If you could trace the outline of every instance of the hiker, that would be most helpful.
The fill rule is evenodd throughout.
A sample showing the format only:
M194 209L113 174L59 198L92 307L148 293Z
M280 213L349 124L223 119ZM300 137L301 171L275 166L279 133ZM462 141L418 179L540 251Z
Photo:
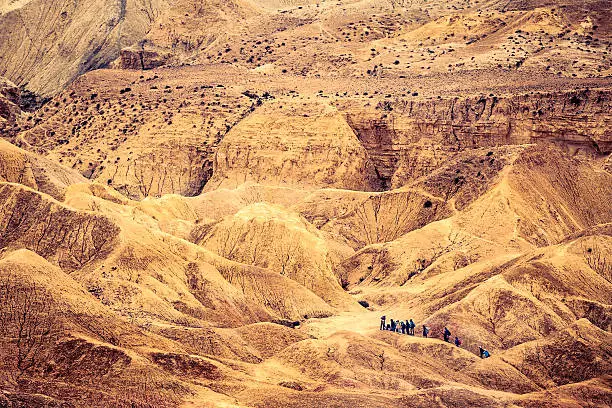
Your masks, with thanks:
M451 334L451 333L447 327L444 327L443 336L445 342L449 342L449 341Z
M406 325L404 321L401 321L401 325L400 323L401 329L401 334L405 334L406 332Z
M396 330L396 323L392 318L391 320L391 331L395 332Z
M428 336L428 334L430 330L430 328L425 325L423 325L423 329L422 333L424 338L427 338Z
M412 319L410 319L409 326L409 334L414 336L414 330L416 326Z
M461 339L457 336L455 336L454 344L458 347L460 347L462 343Z
M385 330L386 326L386 316L383 315L381 318L380 330Z
M480 346L479 347L480 358L482 358L482 359L490 357L490 353L485 349Z

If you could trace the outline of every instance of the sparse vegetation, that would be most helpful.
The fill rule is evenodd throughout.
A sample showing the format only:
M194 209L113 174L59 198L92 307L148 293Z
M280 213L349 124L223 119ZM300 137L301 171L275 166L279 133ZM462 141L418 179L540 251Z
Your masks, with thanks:
M117 2L117 7L101 7L100 0L82 0L67 8L52 1L8 1L1 9L0 71L19 86L0 80L0 405L150 408L213 404L243 406L453 406L546 405L558 400L569 406L605 406L610 392L610 212L610 83L612 45L601 2L568 4L416 1L192 0ZM415 336L377 329L382 316L416 322ZM458 346L440 341L445 326L463 341ZM478 360L479 345L490 350L492 359ZM420 338L421 324L431 327L430 339Z

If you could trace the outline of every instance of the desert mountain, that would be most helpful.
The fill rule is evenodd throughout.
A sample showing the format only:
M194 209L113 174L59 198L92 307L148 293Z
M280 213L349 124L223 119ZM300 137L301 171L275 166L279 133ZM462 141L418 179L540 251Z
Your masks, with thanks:
M612 86L610 79L610 7L605 1L450 2L345 0L120 1L0 0L0 203L0 407L604 407L612 405ZM381 318L416 322L415 335L379 329ZM453 335L444 342L444 327Z

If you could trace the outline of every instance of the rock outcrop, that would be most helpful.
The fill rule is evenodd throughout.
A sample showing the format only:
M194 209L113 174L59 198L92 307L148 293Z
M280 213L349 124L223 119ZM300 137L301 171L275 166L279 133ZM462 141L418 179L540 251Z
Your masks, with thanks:
M338 109L345 114L348 122L355 131L375 164L376 168L388 187L399 187L408 181L426 174L465 149L527 143L550 143L560 145L573 154L578 151L588 154L609 154L612 150L612 134L609 129L612 118L612 109L609 90L586 90L561 93L534 93L518 96L484 96L473 98L459 98L422 101L398 101L379 104L376 109L351 108L350 104L341 104Z
M118 69L148 70L159 67L167 64L171 58L171 54L167 51L160 49L155 50L151 47L147 47L143 44L142 46L134 46L122 49L119 58L114 64Z
M288 102L270 102L240 122L225 136L216 153L212 178L206 188L234 188L246 182L253 182L264 185L299 186L310 188L331 187L355 190L375 191L379 189L379 181L366 151L344 119L334 108L324 104L295 105Z
M21 93L18 87L10 81L4 78L0 77L0 120L6 121L10 123L14 123L17 115L21 112L19 107L21 99Z

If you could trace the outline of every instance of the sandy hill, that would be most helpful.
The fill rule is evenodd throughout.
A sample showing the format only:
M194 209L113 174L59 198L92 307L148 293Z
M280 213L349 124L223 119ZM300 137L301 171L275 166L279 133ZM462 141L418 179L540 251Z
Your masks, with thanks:
M53 321L53 342L36 344L42 350L18 379L11 358L4 365L8 401L64 401L80 406L68 385L79 387L91 407L112 404L200 405L208 401L248 406L309 406L313 404L385 406L390 403L431 405L431 400L470 401L475 404L533 406L553 394L574 404L607 402L609 365L611 280L607 259L612 244L608 201L610 174L553 147L519 146L486 153L481 149L465 153L466 160L498 158L501 164L482 190L460 186L452 198L438 196L444 167L399 189L386 192L363 192L335 189L296 191L296 187L247 184L235 190L214 189L196 197L171 196L134 202L109 187L79 179L55 188L62 193L54 199L36 184L27 186L14 179L1 183L2 217L2 281L8 297L16 284L54 299L53 308L39 312ZM378 317L382 313L430 325L434 339L378 331ZM434 204L446 207L433 219L390 230L408 214L422 221L421 209L433 212ZM445 324L464 341L461 349L438 339ZM6 144L6 163L33 155ZM484 344L493 354L492 359L479 360L476 347ZM3 336L8 351L15 343ZM87 381L97 381L97 389L90 389ZM355 301L368 302L367 310Z
M0 407L561 407L612 407L612 83L610 79L610 7L605 1L463 1L158 0L86 1L0 0ZM378 329L382 317L416 322L415 336ZM479 346L487 349L492 357L480 359ZM448 343L443 339L444 326L452 332ZM422 336L422 325L430 327L429 339Z

